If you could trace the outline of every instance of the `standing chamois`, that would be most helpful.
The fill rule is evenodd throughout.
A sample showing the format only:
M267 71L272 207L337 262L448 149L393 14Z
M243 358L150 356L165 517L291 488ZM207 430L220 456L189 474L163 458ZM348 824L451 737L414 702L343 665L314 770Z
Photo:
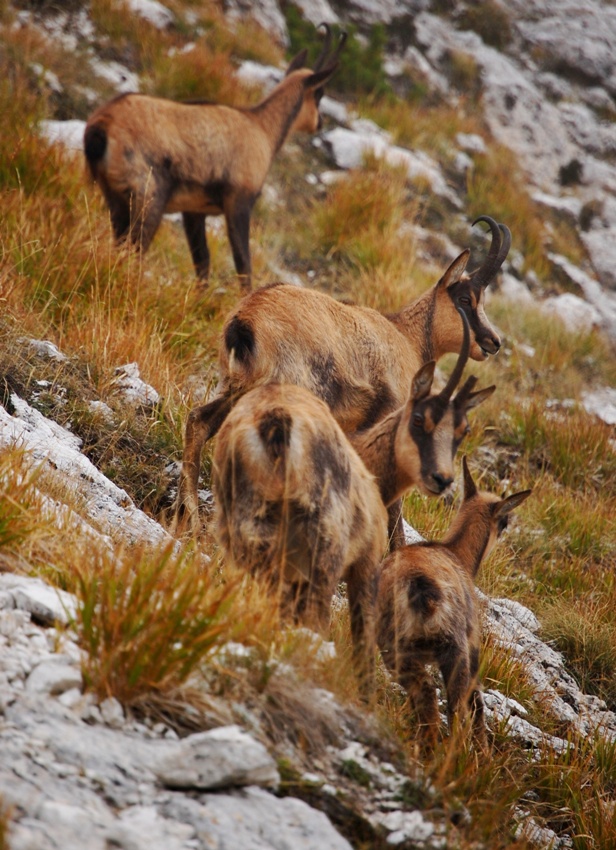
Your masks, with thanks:
M409 400L401 408L351 441L346 437L326 404L308 391L295 385L270 384L253 388L240 399L221 426L213 457L212 482L217 537L226 555L236 566L264 576L280 595L282 611L322 631L328 626L332 595L341 579L347 582L354 656L360 679L368 691L372 688L374 649L374 609L378 567L387 545L387 505L414 486L431 495L441 494L453 480L453 457L468 428L466 412L489 396L495 387L471 393L475 378L469 378L457 395L452 397L468 358L469 334L465 319L465 346L446 386L439 394L431 394L435 364L431 360L413 378Z
M249 238L250 215L276 154L292 131L316 132L321 126L319 104L326 83L337 68L337 58L347 36L343 33L334 52L330 56L332 37L330 26L326 27L325 43L313 69L303 68L307 53L305 49L292 60L282 81L263 101L251 108L237 108L204 102L182 103L134 93L120 95L96 111L87 122L84 135L85 156L93 179L99 184L108 206L116 241L128 240L146 252L165 213L181 212L185 232L198 278L207 279L209 271L209 254L206 235L206 215L224 215L236 269L243 289L251 289Z
M450 733L456 717L463 721L471 710L475 741L481 749L487 746L483 699L477 679L481 638L478 606L473 582L482 561L491 551L498 537L507 525L509 513L527 499L532 491L526 490L502 499L488 492L478 491L464 458L464 499L448 533L442 542L423 542L403 547L390 554L383 562L377 598L377 640L385 663L395 678L405 689L423 733L425 751L431 751L436 741L439 719L436 689L426 664L435 662L441 670L447 693L447 712Z
M197 492L201 452L206 441L215 435L228 412L242 395L255 386L273 382L294 384L308 389L326 402L345 433L364 430L405 403L413 376L422 365L449 352L461 352L463 333L457 309L465 313L472 332L471 357L480 361L499 350L501 341L487 319L483 308L484 290L503 263L512 241L509 230L486 215L476 220L488 222L493 238L486 262L469 276L464 274L471 252L467 249L458 256L435 286L397 313L387 317L372 309L340 302L318 291L289 285L276 285L255 291L242 300L225 321L219 353L220 382L214 400L191 410L187 419L182 464L176 506L175 528L181 528L188 517L193 528L198 527Z

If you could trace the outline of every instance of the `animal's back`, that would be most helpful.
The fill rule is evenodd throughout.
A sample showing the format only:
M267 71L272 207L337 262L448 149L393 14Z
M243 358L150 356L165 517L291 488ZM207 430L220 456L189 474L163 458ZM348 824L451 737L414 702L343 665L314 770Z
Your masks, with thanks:
M445 546L430 542L403 547L390 554L383 562L378 593L379 641L383 649L392 651L396 642L408 644L415 643L430 656L434 653L431 641L435 638L441 646L449 637L467 633L467 628L474 623L476 606L473 583L461 564Z
M386 514L375 482L348 442L325 404L303 388L290 385L268 385L256 388L241 398L220 429L214 454L212 483L215 495L217 529L222 546L233 560L255 571L263 569L267 562L279 567L283 560L305 576L310 564L327 552L339 561L338 569L354 560L358 552L373 547L378 559L386 546Z
M95 177L101 170L109 186L118 191L137 190L146 173L153 168L168 173L184 192L190 190L194 196L196 186L208 187L218 182L228 182L231 176L234 183L250 188L258 172L257 182L261 181L263 169L267 170L270 158L260 128L241 110L216 104L200 103L179 103L168 99L133 93L121 95L99 108L87 122L84 139L86 158ZM169 208L186 209L179 195L170 201ZM247 141L250 136L251 158L241 156Z
M345 432L367 427L406 401L414 371L419 365L410 343L391 322L375 310L342 303L319 291L287 285L277 285L256 291L243 300L225 323L220 354L220 370L225 388L231 391L272 381L294 384L308 389L326 403Z

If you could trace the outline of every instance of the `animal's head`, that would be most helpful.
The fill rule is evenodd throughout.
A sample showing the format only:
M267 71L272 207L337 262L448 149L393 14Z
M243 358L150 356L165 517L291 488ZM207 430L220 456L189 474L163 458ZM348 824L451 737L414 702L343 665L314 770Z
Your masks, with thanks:
M432 393L435 365L435 360L423 365L413 378L410 398L406 405L397 437L398 443L396 454L398 463L406 467L404 471L424 494L439 495L445 492L454 480L453 461L458 448L464 437L469 431L468 412L493 394L495 386L473 391L477 379L473 376L469 377L459 391L454 395L469 357L470 341L469 324L464 313L459 311L463 327L462 347L456 364L445 387L438 393Z
M304 67L306 62L307 54L307 49L303 49L290 63L286 72L287 77L293 74L300 79L303 87L304 95L299 111L292 124L291 130L313 133L321 129L322 125L322 119L319 109L319 105L323 95L325 85L337 69L338 65L338 57L347 37L346 31L341 33L337 45L332 52L332 44L333 36L331 28L327 23L319 25L325 28L325 37L323 47L312 69Z
M494 494L478 490L469 469L466 456L462 460L464 481L464 496L460 510L468 513L469 521L477 522L483 519L489 530L489 537L483 557L489 554L501 533L505 530L508 524L509 514L526 500L533 490L528 489L509 496L500 498Z
M496 354L501 346L500 337L488 321L484 308L486 288L501 267L508 253L511 243L511 233L504 224L499 224L489 216L480 216L473 223L484 221L489 225L492 237L490 249L484 263L470 274L465 273L471 250L466 249L454 260L436 286L436 297L440 300L439 323L440 327L439 332L447 342L447 351L459 351L462 337L456 310L462 310L469 322L472 338L470 357L478 361L484 360L491 354Z

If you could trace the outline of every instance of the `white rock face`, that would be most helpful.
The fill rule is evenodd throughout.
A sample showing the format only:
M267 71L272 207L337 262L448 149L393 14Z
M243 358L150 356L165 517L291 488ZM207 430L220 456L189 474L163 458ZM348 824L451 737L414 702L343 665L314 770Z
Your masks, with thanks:
M80 440L66 429L45 417L13 393L11 400L16 413L12 417L0 405L0 447L17 446L24 448L32 458L33 464L46 462L64 478L83 497L87 520L94 521L99 529L114 538L133 543L137 540L148 540L152 543L160 543L169 537L160 525L137 509L126 492L107 479L80 451Z
M115 371L117 376L114 380L114 385L118 393L121 394L127 403L133 406L154 406L159 403L160 397L157 391L141 379L138 363L134 362L117 367Z
M601 315L592 305L577 296L570 293L564 293L547 299L541 304L543 312L555 316L572 332L590 331L593 327L601 325Z
M292 798L280 800L256 785L272 786L278 783L278 771L266 748L238 727L223 727L177 740L163 738L126 719L116 700L105 700L96 713L86 697L81 697L80 651L68 636L33 624L27 610L0 608L0 795L5 805L14 809L10 828L11 850L40 850L60 847L64 850L107 850L110 846L136 850L208 850L213 847L248 850L323 850L350 850L350 845L337 833L325 815ZM161 783L174 787L226 787L227 793L188 795L162 787ZM19 576L21 585L37 588L39 581ZM247 783L252 785L240 793L232 787ZM1 588L7 577L0 575Z
M587 412L596 415L606 423L612 425L616 424L616 388L610 387L603 387L595 390L583 393L582 398L583 405Z
M237 726L230 726L192 735L178 743L170 752L163 754L154 769L161 782L168 788L191 788L203 790L256 784L274 787L278 786L279 776L274 761L263 745L259 743Z
M41 121L39 127L41 135L45 138L52 144L60 144L69 151L82 153L83 149L83 135L86 122L75 119L73 120L63 121L47 120Z
M225 13L231 19L248 18L253 20L270 33L285 47L290 43L285 19L276 0L256 0L256 2L249 2L249 0L228 0L225 4Z
M327 0L296 0L295 5L302 11L303 17L317 27L322 23L336 24L340 22L340 19Z
M368 154L383 160L393 167L401 167L405 169L410 181L420 179L427 181L435 193L445 198L455 206L459 206L460 202L457 196L447 184L436 162L422 151L415 152L390 144L388 135L371 122L364 120L351 121L351 129L338 127L323 134L323 141L331 148L333 157L338 166L345 169L360 168Z
M453 30L444 20L429 13L421 13L415 20L418 39L430 61L438 67L445 57L448 50L455 50L471 54L481 70L481 78L485 115L492 133L503 144L519 153L525 170L529 173L537 186L549 190L557 185L559 167L570 161L577 153L576 147L570 142L561 117L556 107L544 98L539 89L514 61L495 49L485 45L479 36L473 32Z
M127 5L132 12L148 21L160 30L164 29L174 23L174 16L171 10L156 0L127 0Z

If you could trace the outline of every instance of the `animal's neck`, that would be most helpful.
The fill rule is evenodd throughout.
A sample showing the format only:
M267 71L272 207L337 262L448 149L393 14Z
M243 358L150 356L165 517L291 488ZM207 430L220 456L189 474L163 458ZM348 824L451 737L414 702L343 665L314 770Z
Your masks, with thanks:
M401 492L406 489L405 484L399 480L399 472L397 468L395 447L397 434L402 414L402 408L378 422L369 429L354 435L351 439L352 443L368 470L374 475L385 506L392 504Z
M418 353L421 358L421 364L426 363L433 359L437 360L444 353L441 349L436 331L437 322L435 321L436 305L436 295L434 287L423 294L409 305L405 307L399 312L388 317L408 339L420 344L421 349Z
M454 520L450 529L443 543L460 561L472 578L476 576L486 551L490 536L490 522L480 511L473 511L471 515L466 511L460 511Z
M302 105L304 93L301 82L294 80L283 80L269 96L252 109L254 115L259 119L271 142L273 156L283 145L290 131L292 125Z

